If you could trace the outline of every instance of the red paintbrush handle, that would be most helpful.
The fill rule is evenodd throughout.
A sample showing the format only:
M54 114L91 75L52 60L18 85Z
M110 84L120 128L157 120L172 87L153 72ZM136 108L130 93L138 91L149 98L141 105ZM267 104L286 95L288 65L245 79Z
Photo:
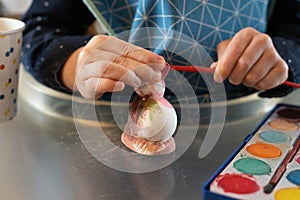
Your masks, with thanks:
M171 69L178 71L191 72L196 72L211 73L213 74L215 70L215 68L202 67L196 66L185 66L173 65L169 65Z
M283 84L293 87L298 88L300 88L300 84L294 83L295 82L285 81Z
M167 64L170 68L177 71L192 72L208 73L212 73L213 74L215 70L215 68L204 67L196 66L187 66L175 65L171 65ZM295 82L285 81L283 84L293 87L298 88L300 88L300 84L294 83Z

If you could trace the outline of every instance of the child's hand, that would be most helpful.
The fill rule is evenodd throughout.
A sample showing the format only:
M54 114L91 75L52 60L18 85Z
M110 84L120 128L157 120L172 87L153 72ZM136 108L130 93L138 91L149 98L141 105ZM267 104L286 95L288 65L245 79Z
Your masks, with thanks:
M286 63L279 55L274 47L271 39L268 35L259 32L252 28L245 28L238 32L232 39L223 41L217 46L218 61L215 63L216 69L214 77L215 81L221 82L228 77L231 84L237 85L242 83L247 86L255 88L259 90L266 90L277 86L284 82L288 77L288 67Z
M85 47L82 48L78 57L76 73L76 87L85 98L92 99L101 97L106 92L122 91L126 84L136 88L140 86L144 83L155 83L161 81L162 78L161 71L166 65L164 59L160 56L154 53L121 40L114 37L102 35L97 35L92 38Z

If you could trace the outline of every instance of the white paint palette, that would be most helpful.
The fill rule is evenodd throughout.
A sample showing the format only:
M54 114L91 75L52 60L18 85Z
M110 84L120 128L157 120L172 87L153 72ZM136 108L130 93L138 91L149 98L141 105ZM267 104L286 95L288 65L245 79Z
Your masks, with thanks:
M204 200L229 199L239 199L290 200L300 200L300 152L299 148L300 144L300 107L294 105L278 104L265 118L255 130L245 139L243 143L209 180L203 187Z

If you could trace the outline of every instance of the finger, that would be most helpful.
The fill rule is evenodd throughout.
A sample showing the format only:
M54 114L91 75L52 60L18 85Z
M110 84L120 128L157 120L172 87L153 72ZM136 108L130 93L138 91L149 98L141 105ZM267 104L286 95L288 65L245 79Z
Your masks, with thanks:
M105 61L112 61L118 58L119 56L120 58L120 55L112 52L111 52L97 49L93 49L95 50L91 51L88 57L85 61L85 63L91 63L96 62L100 60Z
M86 80L92 77L99 78L107 78L116 80L120 80L131 86L135 88L140 86L144 82L159 82L161 79L161 72L154 71L153 69L146 65L142 65L142 64L137 62L130 59L125 58L120 61L119 60L120 64L109 61L97 61L86 65L78 70L77 76L78 76L80 80Z
M78 76L80 80L84 81L90 78L105 78L114 80L118 80L122 81L126 84L131 86L135 88L140 86L142 83L141 79L135 74L135 72L129 69L117 64L111 62L103 61L98 61L93 63L92 63L82 67L80 71L78 71Z
M96 96L100 94L102 94L106 92L114 92L121 91L124 89L125 85L122 81L118 81L110 79L102 78L91 78L86 81L87 84L86 85L87 87L92 89L92 91L95 95Z
M91 64L94 63L98 63L103 65L106 63L105 62L109 63L109 64L113 62L117 64L133 71L145 82L157 82L161 80L162 78L161 71L155 71L152 66L144 64L144 63L137 61L127 57L121 56L117 54L110 52L101 50L96 50L92 52L91 51L91 55L86 62ZM119 73L119 76L117 80L120 78L121 74L125 74L124 70L126 69L121 69ZM103 73L100 69L99 71L96 71L99 75ZM103 67L105 67L106 66L102 66L104 70L109 70ZM165 65L160 67L164 69L165 69ZM105 60L104 62L100 62L100 60ZM96 72L92 70L90 70L94 73ZM137 82L136 78L134 82Z
M228 77L231 72L236 64L238 60L243 53L246 48L251 41L255 32L254 29L250 28L245 28L234 36L228 45L223 55L221 60L218 61L218 65L215 72L214 77L215 81L220 82L221 82Z
M263 58L261 58L266 50L266 49L270 48L269 39L268 40L269 37L265 34L261 34L255 37L254 37L252 41L251 41L237 61L229 76L229 80L232 84L236 85L241 84L245 77L252 68L259 60L263 60L257 65L263 70L268 70L264 67L264 63L265 64L271 65L266 62L270 62L272 58L268 55L265 59L266 55L265 54ZM275 63L271 63L272 65Z
M114 63L130 70L134 71L135 74L144 82L151 83L155 83L161 81L162 77L161 71L156 71L152 69L154 68L149 67L149 65L144 64L135 60L133 60L129 58L124 57L120 56L122 57L118 57L113 63Z
M257 61L251 69L244 78L243 83L245 85L249 87L253 87L268 74L272 67L275 67L277 61L279 60L275 59L274 61L274 56L272 52L270 51L265 51L258 61Z
M284 61L281 61L277 63L276 66L271 69L263 79L258 82L255 86L256 89L265 90L273 88L283 83L288 77L288 67Z
M120 81L116 81L111 79L99 78L95 78L93 77L84 81L80 91L83 97L87 99L96 99L102 96L104 93L109 92L114 92L121 91L124 89L125 85L124 83Z
M131 44L115 37L108 36L108 37L96 48L101 50L108 51L124 56L145 64L151 64L151 65L154 69L155 70L159 71L163 69L166 63L163 57L160 56L152 52L140 47Z
M229 44L231 40L232 39L227 39L229 40L225 40L221 42L217 45L217 52L218 60L220 60L223 56L223 55Z

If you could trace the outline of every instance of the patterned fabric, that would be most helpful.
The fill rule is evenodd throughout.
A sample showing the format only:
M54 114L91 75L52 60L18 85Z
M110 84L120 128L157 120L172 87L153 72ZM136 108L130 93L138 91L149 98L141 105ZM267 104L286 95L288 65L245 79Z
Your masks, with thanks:
M230 38L237 32L243 28L250 26L262 32L266 31L266 21L268 4L269 0L180 0L91 0L101 13L116 34L130 29L135 30L146 27L154 27L160 30L160 35L149 31L147 36L136 35L132 32L131 40L137 40L136 37L150 37L154 36L159 37L163 41L166 36L169 36L169 31L173 30L186 35L200 44L208 51L213 58L216 58L215 51L217 44L221 41Z
M205 66L209 67L213 60L216 60L216 47L218 43L231 37L237 32L243 28L251 26L260 31L265 33L268 4L268 0L167 0L94 0L85 2L92 12L101 23L108 23L108 29L112 29L111 33L139 46L144 47L164 56L169 63L184 65L191 64ZM209 101L208 90L204 80L197 74L183 73L199 96L202 102ZM238 86L233 86L227 82L225 85L227 93L229 99L238 97L252 92L255 90L247 88L242 85ZM130 30L130 32L122 36L122 32ZM179 83L177 87L182 87Z

